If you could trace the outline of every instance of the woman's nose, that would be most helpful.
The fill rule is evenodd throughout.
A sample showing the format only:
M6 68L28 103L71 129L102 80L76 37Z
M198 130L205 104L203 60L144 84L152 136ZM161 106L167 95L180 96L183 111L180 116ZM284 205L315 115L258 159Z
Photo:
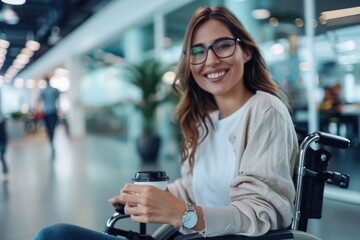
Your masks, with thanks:
M220 60L215 54L213 51L213 49L209 49L208 51L208 55L206 61L206 65L212 66L211 65L217 64L221 61Z

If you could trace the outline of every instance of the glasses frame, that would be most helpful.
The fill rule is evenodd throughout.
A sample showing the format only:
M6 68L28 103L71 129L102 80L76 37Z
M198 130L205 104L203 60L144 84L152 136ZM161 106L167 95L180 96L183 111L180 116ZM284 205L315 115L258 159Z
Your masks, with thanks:
M204 61L203 61L199 63L192 63L190 62L191 65L198 65L202 64L207 61L209 49L211 49L215 56L218 58L222 59L230 57L235 53L236 49L236 45L242 41L240 39L236 37L232 38L228 38L226 37L224 38L220 38L215 40L215 42L211 45L205 46L201 46L205 49L206 55ZM235 47L233 53L228 56L224 57L221 57L217 55L213 48L213 46L219 42L223 41L224 40L233 40L235 44ZM186 50L184 50L184 54L186 55ZM197 46L195 45L190 48Z

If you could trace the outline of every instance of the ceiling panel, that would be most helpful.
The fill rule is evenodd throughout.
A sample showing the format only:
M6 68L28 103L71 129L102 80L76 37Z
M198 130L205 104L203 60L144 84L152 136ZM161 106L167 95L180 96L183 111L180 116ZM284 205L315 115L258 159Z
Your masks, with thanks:
M113 0L29 0L23 5L10 5L0 2L0 39L4 39L10 43L5 59L0 70L0 75L5 75L10 66L12 65L14 60L25 46L26 40L33 40L37 41L41 44L41 48L30 58L30 62L25 67L29 65L56 44L69 34L100 9Z

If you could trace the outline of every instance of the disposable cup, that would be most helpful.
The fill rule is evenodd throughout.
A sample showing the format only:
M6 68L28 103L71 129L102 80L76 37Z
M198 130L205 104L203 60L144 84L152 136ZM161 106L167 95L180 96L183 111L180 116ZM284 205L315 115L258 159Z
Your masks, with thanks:
M140 171L138 172L137 172L132 180L134 184L147 185L151 185L158 188L162 190L166 190L169 179L169 177L167 176L165 171Z

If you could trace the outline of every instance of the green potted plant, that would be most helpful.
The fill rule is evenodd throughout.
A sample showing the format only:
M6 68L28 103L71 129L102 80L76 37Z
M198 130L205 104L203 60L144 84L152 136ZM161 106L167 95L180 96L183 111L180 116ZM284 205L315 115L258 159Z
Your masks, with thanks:
M8 120L7 126L9 138L13 138L15 139L22 138L25 134L25 124L24 117L25 119L25 114L19 111L15 111L15 112L10 113L9 118L9 122Z
M21 120L24 116L25 115L21 112L19 111L15 111L17 112L13 112L10 114L12 119L15 120Z
M164 74L169 68L165 67L162 63L156 60L146 60L138 64L133 64L125 66L128 80L140 89L142 93L141 101L135 103L136 108L141 112L143 119L143 127L141 136L138 137L137 142L137 151L144 162L149 163L156 162L161 144L161 139L158 132L157 125L156 112L159 106L166 101L172 96L173 92L170 85L166 86L162 79Z

